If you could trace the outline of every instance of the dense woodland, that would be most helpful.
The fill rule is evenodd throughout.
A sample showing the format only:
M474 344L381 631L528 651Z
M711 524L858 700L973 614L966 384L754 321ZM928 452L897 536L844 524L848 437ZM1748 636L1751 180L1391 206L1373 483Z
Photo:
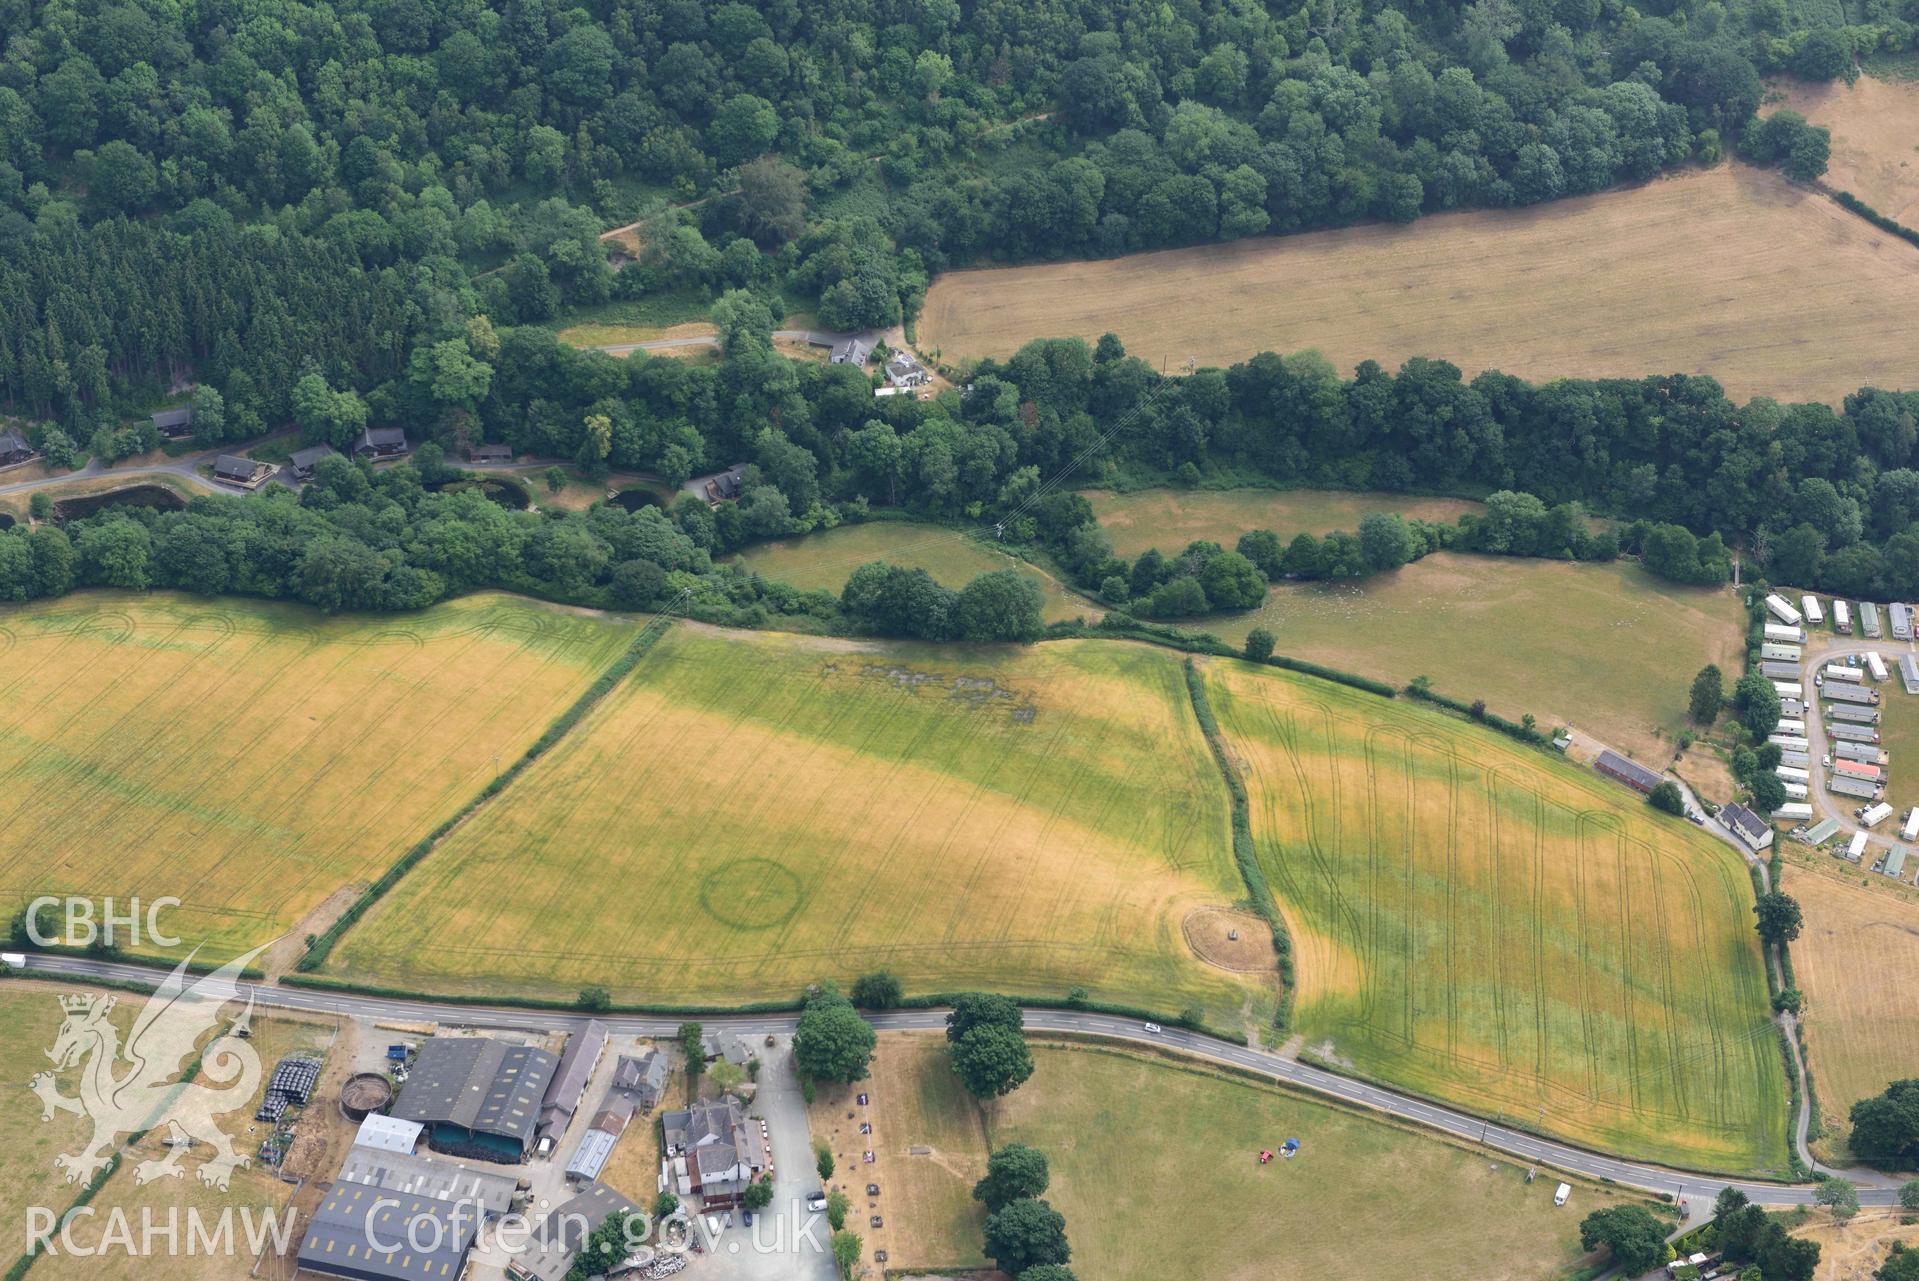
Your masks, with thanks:
M1445 546L1496 554L1596 559L1636 551L1652 571L1686 583L1725 581L1732 545L1745 546L1771 578L1863 598L1919 597L1919 394L1861 389L1843 407L1731 402L1711 379L1686 376L1534 384L1492 371L1468 380L1448 363L1414 359L1395 373L1367 363L1345 380L1317 355L1261 356L1236 367L1167 378L1108 339L1037 341L1006 362L982 365L965 394L875 400L860 369L790 361L772 354L761 331L731 334L732 356L714 366L576 351L533 326L497 332L479 322L415 354L395 394L430 404L450 393L465 398L413 464L379 471L332 459L306 493L198 499L187 512L113 511L68 526L0 534L0 599L57 594L76 584L158 585L302 599L329 609L415 607L476 586L501 586L586 603L640 607L681 594L700 617L751 624L782 613L891 633L942 636L958 605L924 583L863 578L844 601L789 591L713 562L745 544L896 510L956 524L1002 525L1002 542L1050 557L1086 592L1150 617L1181 617L1256 604L1268 580L1363 576ZM1085 501L1057 482L1120 478L1201 482L1208 476L1289 484L1492 495L1485 513L1446 527L1382 518L1351 533L1287 544L1253 530L1232 550L1207 545L1115 558ZM523 451L681 478L707 466L749 462L742 498L713 508L686 496L664 511L510 512L476 491L442 492L460 447L484 437ZM1038 600L1007 600L1020 616L992 635L1029 636ZM1586 510L1619 517L1617 531L1588 533Z
M81 448L180 381L192 378L223 396L234 435L292 416L291 388L308 372L369 401L374 416L443 410L474 398L439 393L424 407L405 394L415 358L482 313L503 329L610 299L709 298L728 287L810 304L829 327L884 326L911 312L933 271L982 258L1095 254L1467 207L1525 204L1598 189L1723 151L1748 132L1748 153L1807 175L1824 168L1824 133L1791 123L1749 131L1766 71L1823 79L1851 73L1855 55L1910 46L1919 0L1622 4L1615 0L1475 0L1469 5L1098 0L852 0L827 4L606 0L569 8L536 0L209 0L184 7L117 0L3 0L0 61L0 406L50 423ZM641 259L613 268L597 232L640 218Z
M629 606L688 591L708 617L798 612L928 636L958 625L958 605L922 583L872 579L842 603L772 590L712 561L746 543L896 509L954 522L1003 521L1008 542L1048 554L1087 592L1151 617L1184 617L1252 602L1266 580L1375 573L1439 547L1580 558L1635 552L1673 579L1715 582L1742 545L1775 577L1861 596L1919 596L1914 396L1862 389L1838 413L1823 406L1735 405L1706 377L1531 384L1426 359L1345 378L1310 353L1165 379L1116 343L1042 342L973 373L968 395L875 402L863 371L781 360L766 335L793 300L837 326L886 324L910 313L931 272L976 258L1096 253L1586 192L1736 146L1804 176L1823 168L1825 135L1780 112L1755 125L1762 72L1850 75L1858 55L1910 45L1919 0L1625 6L1613 0L1476 0L1466 6L1021 0L725 4L640 0L560 9L541 0L157 5L0 3L0 398L57 467L152 447L140 410L190 387L202 444L244 440L283 424L343 446L366 424L398 424L445 452L384 476L335 466L305 496L202 501L186 514L121 513L0 539L0 596L47 595L74 583L168 584L306 599L329 608L405 608L481 584ZM1279 549L1269 538L1115 559L1083 507L1046 490L1071 464L1078 478L1230 479L1499 497L1487 519L1439 529L1396 522ZM445 460L480 442L678 481L741 460L755 464L741 502L649 516L501 513L476 495L439 492ZM713 368L581 353L559 344L545 323L572 306L664 296L711 305L728 357ZM639 217L639 258L615 263L597 233ZM1575 504L1634 523L1592 539Z

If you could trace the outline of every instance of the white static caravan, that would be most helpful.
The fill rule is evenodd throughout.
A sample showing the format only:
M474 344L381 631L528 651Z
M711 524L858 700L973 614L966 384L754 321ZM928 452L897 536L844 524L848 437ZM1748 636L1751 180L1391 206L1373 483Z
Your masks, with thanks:
M1806 726L1804 719L1788 718L1783 718L1774 726L1774 732L1797 736L1805 736Z
M1879 610L1875 603L1861 601L1858 609L1861 632L1867 639L1879 639L1882 635Z
M1809 803L1803 802L1788 802L1773 811L1771 817L1779 821L1808 820L1812 818L1812 809Z
M1808 785L1804 783L1786 780L1782 780L1782 786L1789 800L1807 800L1809 795Z
M1777 642L1791 644L1803 644L1805 640L1805 632L1802 627L1773 622L1764 623L1764 639L1769 642Z
M1800 612L1778 594L1771 594L1766 597L1765 604L1769 611L1783 624L1796 628L1800 626L1804 620Z
M1809 741L1806 737L1775 733L1769 737L1768 742L1775 744L1783 750L1805 751L1809 749Z
M1889 817L1895 812L1892 806L1881 802L1861 810L1858 816L1864 826L1870 828Z
M1883 682L1887 680L1889 674L1883 657L1876 651L1867 651L1864 656L1867 669L1876 681Z
M1828 663L1823 670L1823 674L1827 680L1836 680L1854 683L1863 683L1864 674L1861 669L1842 663Z
M1760 656L1762 660L1772 661L1799 662L1803 652L1799 645L1774 642L1762 643Z
M1825 619L1819 599L1814 595L1809 593L1802 596L1801 601L1801 606L1807 625L1816 626L1822 624Z
M1802 683L1774 680L1773 683L1777 692L1782 699L1792 699L1797 700L1803 698L1804 690Z
M1902 833L1903 839L1907 841L1919 840L1919 807L1914 807L1907 815Z
M1835 632L1844 635L1850 635L1853 629L1849 604L1845 600L1834 599L1832 607L1833 624Z
M1809 769L1785 765L1775 766L1775 773L1782 781L1803 783L1809 781L1810 775Z
M1860 861L1866 848L1868 839L1866 833L1859 832L1853 834L1848 845L1846 856L1850 861L1856 862Z

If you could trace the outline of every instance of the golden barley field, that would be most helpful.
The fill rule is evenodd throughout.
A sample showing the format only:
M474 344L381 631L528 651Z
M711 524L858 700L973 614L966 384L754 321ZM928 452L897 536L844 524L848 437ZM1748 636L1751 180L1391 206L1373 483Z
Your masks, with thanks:
M1244 897L1229 851L1227 797L1193 715L1176 655L1118 642L1064 642L1035 647L915 647L721 631L677 625L584 723L429 856L345 937L331 968L349 977L472 991L524 986L566 994L602 982L627 998L677 1003L790 997L807 983L889 968L915 993L984 986L1025 994L1061 994L1078 984L1098 996L1174 1010L1196 1004L1219 1022L1236 1022L1247 1005L1271 1009L1273 977L1214 970L1191 955L1179 928L1187 910Z
M1428 709L1226 659L1204 665L1207 694L1249 789L1253 838L1298 948L1297 1029L1310 1053L1382 1080L1607 1150L1695 1167L1765 1171L1785 1164L1786 1089L1751 917L1752 888L1738 854L1682 822L1656 814L1622 786Z
M1919 250L1771 172L1732 164L1526 209L1438 214L1405 226L1375 225L1083 261L953 272L938 276L927 297L917 335L948 363L1010 353L1032 338L1118 334L1132 353L1154 363L1224 365L1264 351L1319 350L1344 371L1369 358L1393 368L1413 355L1448 359L1471 374L1490 367L1530 379L1693 373L1715 376L1733 396L1834 402L1863 384L1909 387L1919 304Z
M343 888L372 879L526 748L629 642L634 627L497 596L476 596L403 617L329 619L294 605L88 592L53 604L0 609L0 895L8 912L40 893L181 899L162 924L212 957L242 952L290 931Z

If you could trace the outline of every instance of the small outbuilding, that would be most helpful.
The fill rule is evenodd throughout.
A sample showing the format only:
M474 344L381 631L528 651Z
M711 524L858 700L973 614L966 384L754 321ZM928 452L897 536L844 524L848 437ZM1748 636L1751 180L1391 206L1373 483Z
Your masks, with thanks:
M415 1122L376 1113L367 1116L363 1119L354 1141L357 1147L389 1153L409 1154L413 1152L423 1132L423 1126Z
M479 464L504 464L511 463L515 456L511 446L503 443L485 443L473 447L470 452L470 461Z

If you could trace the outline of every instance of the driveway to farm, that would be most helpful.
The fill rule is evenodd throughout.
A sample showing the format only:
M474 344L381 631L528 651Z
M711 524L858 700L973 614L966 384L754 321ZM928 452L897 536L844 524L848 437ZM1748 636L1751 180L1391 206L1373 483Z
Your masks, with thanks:
M1711 1201L1724 1186L1738 1187L1752 1202L1772 1208L1813 1204L1811 1186L1740 1180L1622 1160L1487 1120L1446 1106L1303 1063L1274 1052L1176 1028L1149 1034L1138 1020L1083 1011L1034 1009L1026 1012L1027 1029L1149 1045L1164 1052L1247 1071L1360 1108L1399 1118L1517 1158L1683 1201L1695 1209L1697 1197ZM428 1022L540 1032L580 1030L589 1019L585 1014L368 996L319 989L242 983L239 994L265 1006L387 1021ZM148 987L157 986L167 972L147 965L30 953L26 969L40 974L111 980ZM703 1020L710 1030L749 1036L790 1036L798 1020L791 1014L714 1015ZM614 1034L667 1038L676 1035L680 1017L601 1016ZM906 1010L878 1013L871 1020L879 1030L931 1030L944 1026L944 1010ZM1857 1178L1862 1205L1895 1205L1895 1187Z

